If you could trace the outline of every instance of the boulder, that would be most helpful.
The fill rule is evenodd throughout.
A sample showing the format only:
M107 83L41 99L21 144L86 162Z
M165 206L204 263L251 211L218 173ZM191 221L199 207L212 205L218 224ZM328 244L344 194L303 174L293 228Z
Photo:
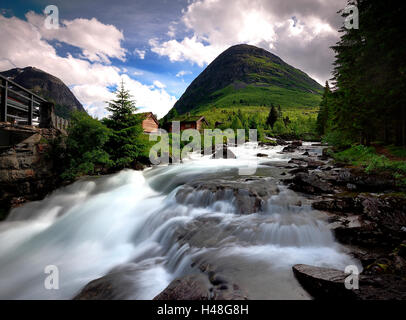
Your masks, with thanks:
M304 172L300 172L295 175L293 179L291 179L290 189L301 192L312 194L325 193L329 194L334 193L336 189L334 185L325 180L320 178L313 174Z
M214 274L207 275L202 273L185 276L175 280L170 283L167 288L154 298L154 300L248 300L247 296L242 292L238 285L228 283L226 279Z
M210 180L199 180L186 185L177 192L176 199L179 203L192 203L195 205L204 207L211 205L216 201L224 200L232 201L236 208L238 213L243 214L250 214L263 210L267 201L271 196L279 193L279 187L275 184L269 183L269 179L258 177L253 177L249 178L242 178L235 180L216 179ZM195 192L200 190L200 194Z
M268 157L268 155L267 154L259 153L255 156L260 157Z
M347 300L402 300L406 299L406 281L399 276L390 274L376 275L359 275L359 289L346 289L345 284L345 280L349 275L340 270L332 269L300 264L292 267L294 275L305 290L316 299L335 299L337 298Z

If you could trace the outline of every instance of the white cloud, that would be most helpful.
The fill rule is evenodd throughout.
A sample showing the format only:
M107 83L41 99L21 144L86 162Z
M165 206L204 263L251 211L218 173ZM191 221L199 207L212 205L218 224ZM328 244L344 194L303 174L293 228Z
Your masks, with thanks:
M183 70L179 71L176 75L177 78L182 77L189 74L193 74L191 73L193 72Z
M126 70L110 65L105 57L122 57L119 50L108 51L107 49L101 49L95 50L93 44L87 47L87 59L80 57L73 57L70 53L65 57L59 56L54 47L47 42L42 33L43 29L35 26L29 22L15 17L7 18L0 14L0 57L0 70L5 70L16 67L34 66L59 78L70 87L75 95L91 115L102 117L107 114L105 109L106 101L111 99L112 94L108 88L116 86L124 78L131 87L131 92L138 101L138 105L162 116L171 108L177 99L162 89L150 88L137 81L131 79L126 75L119 75ZM83 28L81 37L85 39L94 34L94 30L90 27L90 35L86 34L88 28ZM89 62L91 53L100 58ZM105 46L108 46L110 37L105 37ZM30 20L39 18L31 14ZM66 26L71 25L69 21L65 21ZM83 49L85 53L84 45L77 43ZM113 48L116 43L113 38L112 42ZM66 40L69 37L65 34ZM70 45L74 45L72 40Z
M151 50L161 56L166 56L172 61L188 61L203 66L209 63L224 50L233 45L243 43L255 45L271 51L287 62L303 70L320 81L324 81L330 75L333 52L328 48L338 40L337 24L337 11L345 6L347 0L333 1L309 0L292 1L280 0L269 1L265 0L198 0L190 3L184 11L180 21L186 28L188 35L181 39L172 39L165 41L160 41L156 38L150 40ZM169 33L173 30L170 26Z
M144 74L143 72L139 71L135 71L134 70L133 75L138 76L140 76Z
M48 40L55 40L66 43L82 49L82 55L91 61L103 62L110 63L109 58L115 58L125 61L126 50L120 45L124 38L123 33L114 26L101 23L96 18L88 19L84 19L80 18L69 21L63 20L58 29L51 29L45 28L44 21L44 16L29 11L26 15L28 22L37 27L43 39Z
M164 117L167 113L173 106L177 100L175 97L167 93L164 89L159 87L152 89L150 87L130 78L126 74L121 77L124 81L126 86L130 91L136 101L136 105L144 112L152 112L158 115L158 118ZM156 86L155 82L160 82L155 80L154 85Z
M172 24L168 26L169 32L168 30L167 35L171 37L171 38L175 37L176 31L176 27Z
M163 89L167 86L166 85L157 80L156 79L153 83L155 87L160 88L158 89Z
M144 50L135 49L134 52L134 54L138 56L141 60L145 59L146 51Z

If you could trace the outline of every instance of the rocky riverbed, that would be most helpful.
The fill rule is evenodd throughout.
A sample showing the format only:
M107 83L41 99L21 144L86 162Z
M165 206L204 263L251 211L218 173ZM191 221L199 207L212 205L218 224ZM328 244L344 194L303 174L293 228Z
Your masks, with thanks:
M306 150L303 157L294 158L288 162L298 165L290 171L291 177L284 179L291 189L309 195L312 199L312 207L328 215L329 225L333 231L336 239L346 245L352 255L361 261L363 268L360 278L360 290L349 291L344 289L344 280L347 275L341 270L334 271L323 268L308 266L294 266L293 270L300 283L314 296L318 298L331 298L337 295L343 298L356 299L406 299L406 199L404 191L399 188L392 177L384 174L373 173L367 174L363 169L343 166L339 166L326 156L312 157ZM295 147L291 145L286 151L290 152ZM335 290L338 282L340 291Z
M42 201L14 209L5 223L0 226L0 236L15 237L12 248L0 247L1 262L0 275L6 281L0 296L26 298L56 298L34 284L45 263L53 262L65 271L58 298L93 299L109 299L206 300L343 298L348 299L403 299L405 260L405 202L394 182L389 177L365 174L362 170L338 165L322 152L326 146L296 141L291 143L281 142L282 146L261 145L259 149L252 146L221 148L223 154L232 154L231 159L214 159L210 156L197 160L186 160L179 164L148 169L143 172L125 171L96 179L89 178L59 190ZM345 268L354 264L361 271L359 291L344 289ZM28 288L8 274L22 267L32 287ZM257 163L255 174L240 176L238 169ZM31 236L22 237L21 228L27 231ZM29 259L34 254L42 259Z

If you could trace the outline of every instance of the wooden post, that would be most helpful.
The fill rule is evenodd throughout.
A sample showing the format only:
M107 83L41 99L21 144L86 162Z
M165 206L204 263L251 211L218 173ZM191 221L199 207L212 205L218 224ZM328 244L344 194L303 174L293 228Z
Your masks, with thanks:
M42 128L53 128L54 126L53 120L54 116L54 104L49 102L42 102L40 106L40 122L39 126Z
M34 98L32 94L30 94L30 99L28 109L28 125L32 125L33 121L33 116L34 102Z
M2 122L6 122L7 120L7 109L8 91L8 82L6 79L2 79L2 83L3 87L1 89L1 101L0 120Z

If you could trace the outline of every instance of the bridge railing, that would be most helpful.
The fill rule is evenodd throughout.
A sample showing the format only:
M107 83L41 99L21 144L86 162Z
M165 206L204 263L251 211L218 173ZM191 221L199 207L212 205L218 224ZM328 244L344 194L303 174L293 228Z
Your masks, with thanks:
M0 122L9 122L30 125L38 125L44 128L55 128L61 130L66 131L69 124L69 121L55 115L53 102L51 103L11 80L1 75L0 76Z
M24 122L29 125L33 125L35 122L39 122L40 110L40 105L46 101L46 100L11 80L1 75L0 76L0 121L5 122L9 121Z

